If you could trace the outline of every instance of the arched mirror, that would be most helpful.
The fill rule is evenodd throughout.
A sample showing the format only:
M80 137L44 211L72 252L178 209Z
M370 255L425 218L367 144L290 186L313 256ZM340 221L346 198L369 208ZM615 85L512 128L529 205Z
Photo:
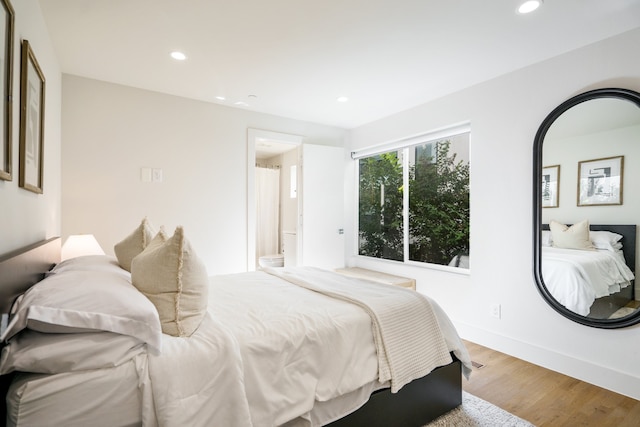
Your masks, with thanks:
M557 311L572 320L585 325L601 328L618 328L640 323L640 287L635 276L639 252L636 226L640 216L640 93L625 89L610 88L589 91L567 100L552 111L543 121L535 137L534 146L533 230L534 276L543 298Z

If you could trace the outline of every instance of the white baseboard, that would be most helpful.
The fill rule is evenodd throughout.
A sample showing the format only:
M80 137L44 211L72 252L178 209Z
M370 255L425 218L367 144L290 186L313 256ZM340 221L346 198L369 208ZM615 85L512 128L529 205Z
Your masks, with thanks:
M523 360L580 380L635 399L640 401L640 390L639 386L640 378L606 367L602 366L545 348L510 337L500 335L466 323L454 322L460 336L464 339Z

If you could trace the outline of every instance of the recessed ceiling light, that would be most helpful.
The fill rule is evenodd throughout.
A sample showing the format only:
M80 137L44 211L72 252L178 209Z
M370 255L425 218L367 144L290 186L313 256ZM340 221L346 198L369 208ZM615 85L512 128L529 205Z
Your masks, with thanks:
M179 51L174 51L170 53L170 54L172 58L179 61L183 61L187 58L185 54Z
M243 106L249 106L249 104L243 101L238 101L234 103L234 105Z
M349 98L345 96L342 96L337 98L337 101L342 103L350 101L349 100Z
M223 96L216 96L215 98L218 100L223 101L227 99Z
M528 0L521 4L518 9L518 13L522 14L526 14L534 11L540 7L543 2L542 0Z

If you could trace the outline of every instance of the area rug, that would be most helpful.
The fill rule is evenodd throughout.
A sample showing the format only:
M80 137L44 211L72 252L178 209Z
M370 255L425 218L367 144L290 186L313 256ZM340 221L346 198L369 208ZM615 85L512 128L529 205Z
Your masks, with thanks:
M616 319L624 317L633 313L637 310L636 308L626 307L622 307L619 309L610 316L609 319Z
M428 424L424 427L534 427L532 424L494 405L468 393L463 391L462 401L462 405Z

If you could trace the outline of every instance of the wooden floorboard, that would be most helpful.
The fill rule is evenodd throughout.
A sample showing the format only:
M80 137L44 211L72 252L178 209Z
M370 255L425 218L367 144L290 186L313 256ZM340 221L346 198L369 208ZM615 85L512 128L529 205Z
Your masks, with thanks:
M539 427L636 427L640 426L640 401L601 388L538 366L470 342L465 341L472 360L485 366L478 368L474 367L470 381L463 380L463 389L472 394L520 417Z

